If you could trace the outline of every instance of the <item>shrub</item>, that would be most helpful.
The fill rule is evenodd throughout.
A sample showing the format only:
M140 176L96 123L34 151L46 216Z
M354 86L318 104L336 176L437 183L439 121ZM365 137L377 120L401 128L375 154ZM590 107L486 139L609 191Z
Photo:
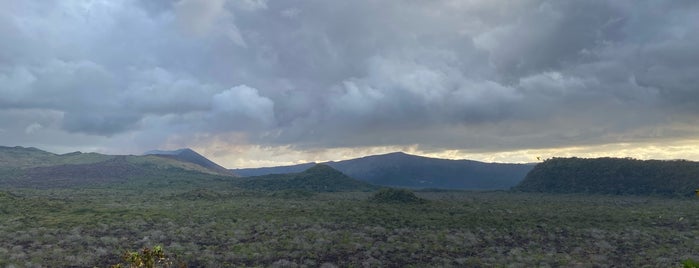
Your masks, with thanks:
M152 249L148 248L144 248L140 251L126 251L122 257L127 264L126 266L122 263L111 266L113 268L123 268L127 267L132 268L144 268L167 267L173 267L173 262L164 252L162 246L154 246ZM180 266L184 266L182 263Z
M427 200L418 197L411 191L404 189L385 188L380 190L371 197L370 201L377 203L391 203L412 204L416 204L425 203Z

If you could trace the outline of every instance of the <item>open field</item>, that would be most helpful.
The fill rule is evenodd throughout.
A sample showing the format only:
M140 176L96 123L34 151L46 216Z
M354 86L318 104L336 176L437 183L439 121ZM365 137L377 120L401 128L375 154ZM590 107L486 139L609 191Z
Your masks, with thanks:
M0 266L33 267L52 266L104 267L121 262L120 255L125 251L161 245L172 259L193 266L243 266L316 267L325 264L360 267L411 266L465 266L472 267L509 266L520 267L543 266L627 266L678 267L683 259L695 258L699 251L699 201L692 199L667 199L648 197L593 196L495 192L417 192L419 196L431 201L423 204L377 204L369 201L370 193L364 192L315 194L303 192L256 192L220 187L216 189L131 191L125 188L102 189L8 190L0 192Z

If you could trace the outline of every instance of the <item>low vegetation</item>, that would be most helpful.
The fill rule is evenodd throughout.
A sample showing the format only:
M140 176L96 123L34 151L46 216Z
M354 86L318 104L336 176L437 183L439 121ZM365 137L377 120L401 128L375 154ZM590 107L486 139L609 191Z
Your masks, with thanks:
M661 267L695 266L699 249L699 201L685 194L695 187L691 178L696 163L679 161L639 162L627 159L552 159L538 165L516 191L473 192L453 190L410 190L383 189L355 180L328 166L319 165L299 173L251 178L237 178L187 167L195 163L171 164L172 159L154 156L142 157L116 156L105 160L99 155L82 154L54 155L36 148L2 148L6 160L16 153L19 158L0 166L0 267L220 267L496 267L640 266ZM565 186L584 194L567 194ZM602 195L596 194L646 194L652 190L651 195ZM522 191L548 191L556 194Z
M376 194L369 192L316 193L310 196L273 196L273 192L259 192L223 187L182 191L178 188L154 187L143 193L111 187L112 188L35 190L15 189L0 193L0 266L30 267L43 266L105 267L120 263L127 265L122 256L126 251L161 246L168 258L192 267L307 266L400 266L452 266L469 267L518 266L607 266L616 265L666 267L681 267L683 260L698 259L699 201L692 199L673 199L650 197L614 196L560 195L528 193L444 191L440 192L416 192L415 196L430 201L417 205L371 202Z

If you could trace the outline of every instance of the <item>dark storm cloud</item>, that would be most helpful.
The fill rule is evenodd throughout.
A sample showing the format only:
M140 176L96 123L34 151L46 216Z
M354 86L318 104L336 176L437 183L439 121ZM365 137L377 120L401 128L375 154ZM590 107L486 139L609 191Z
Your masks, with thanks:
M128 135L154 148L171 136L244 135L247 142L265 145L290 145L301 148L314 148L416 144L429 149L452 148L487 150L592 144L665 138L698 138L697 128L672 129L674 124L691 125L699 112L699 6L693 1L346 1L181 0L125 1L15 1L0 4L0 109L4 120L15 116L18 121L1 125L7 142L13 142L8 133L38 133L48 130L107 137Z

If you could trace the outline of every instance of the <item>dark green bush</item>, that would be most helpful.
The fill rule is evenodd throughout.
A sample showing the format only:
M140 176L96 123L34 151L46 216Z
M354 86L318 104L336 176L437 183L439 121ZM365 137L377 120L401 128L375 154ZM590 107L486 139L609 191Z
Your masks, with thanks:
M391 203L414 204L425 203L426 200L418 197L411 191L404 189L385 188L380 190L371 197L370 201L377 203Z

